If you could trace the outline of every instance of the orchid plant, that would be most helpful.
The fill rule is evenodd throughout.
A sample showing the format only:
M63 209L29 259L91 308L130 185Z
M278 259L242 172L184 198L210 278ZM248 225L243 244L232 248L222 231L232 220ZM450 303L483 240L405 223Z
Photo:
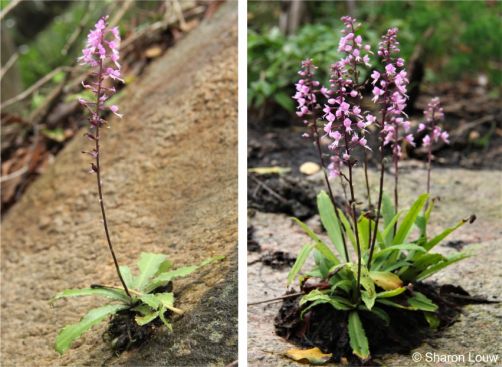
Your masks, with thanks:
M300 220L293 218L313 241L302 248L288 276L288 285L298 278L303 295L300 302L302 316L320 304L329 304L339 311L348 313L348 330L353 353L363 360L370 359L369 345L359 313L371 312L388 324L391 320L385 308L395 307L413 312L421 312L432 327L437 327L439 322L436 316L438 306L423 294L413 290L413 284L423 280L455 262L463 259L468 255L461 253L449 257L429 252L451 233L467 222L472 222L476 217L464 219L435 236L429 236L427 229L434 203L430 198L430 177L432 154L432 143L441 140L448 144L448 133L440 128L438 123L444 116L437 97L431 100L425 112L426 121L420 124L418 130L427 132L422 142L428 149L428 167L427 192L419 196L408 210L399 210L399 164L404 144L416 145L406 113L408 80L404 59L399 56L398 28L391 28L382 36L377 52L381 67L373 67L368 81L372 86L372 101L375 107L371 111L362 109L364 82L360 80L361 68L370 68L373 52L358 33L359 26L354 18L346 16L341 18L344 24L338 50L344 56L331 66L329 84L325 86L315 78L316 67L311 59L304 60L301 65L300 76L293 99L297 102L297 115L302 118L307 129L304 138L313 140L323 172L327 191L319 193L317 201L321 221L336 252ZM367 154L373 154L367 139L370 134L375 134L379 143L379 182L376 206L371 202ZM366 189L368 195L366 209L355 193L354 168L360 164L355 155L356 150L363 151ZM390 149L394 170L394 201L383 190L386 168L386 153ZM343 191L348 187L346 215L335 201L331 179L340 179ZM311 253L315 260L315 267L302 274L301 270ZM329 139L329 159L322 151L321 138ZM347 247L349 242L353 246L355 255L351 257ZM418 236L412 239L414 226L418 229Z
M109 123L103 118L108 111L114 114L119 118L123 118L116 105L108 105L107 101L116 93L114 82L124 82L121 75L121 67L119 63L120 36L118 27L110 27L108 23L108 15L99 19L94 28L88 35L86 45L79 60L80 64L91 67L90 80L81 85L92 92L94 100L79 99L80 104L89 112L89 131L84 135L94 143L94 147L85 153L95 159L90 165L90 172L96 175L98 197L106 240L121 287L98 285L93 285L88 288L68 289L58 293L51 302L70 297L97 296L109 299L112 303L90 310L78 323L65 326L56 337L55 350L61 354L68 350L76 339L95 325L113 315L126 314L131 316L138 327L151 329L153 325L163 324L172 332L172 327L169 317L173 314L182 314L182 310L176 307L172 286L172 281L177 278L187 276L202 267L222 258L214 257L203 261L199 264L172 269L172 264L165 255L145 252L141 254L137 264L138 268L137 274L133 274L129 267L119 265L111 240L102 192L102 168L100 164L101 129ZM137 344L138 340L134 340L132 336L128 335L126 345L131 346ZM117 345L119 337L111 341L113 346Z

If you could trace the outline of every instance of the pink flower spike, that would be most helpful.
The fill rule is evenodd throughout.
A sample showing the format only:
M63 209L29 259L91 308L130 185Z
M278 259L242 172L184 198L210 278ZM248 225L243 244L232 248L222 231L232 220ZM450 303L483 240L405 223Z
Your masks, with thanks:
M117 107L119 106L113 105L109 107L110 111L120 118L124 117L123 116L123 115L118 113L119 108Z

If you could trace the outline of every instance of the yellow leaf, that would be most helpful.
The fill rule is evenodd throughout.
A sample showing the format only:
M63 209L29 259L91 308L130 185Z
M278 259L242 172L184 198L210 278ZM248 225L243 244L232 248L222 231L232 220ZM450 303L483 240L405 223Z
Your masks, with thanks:
M298 362L305 363L310 363L316 365L320 365L324 364L330 360L333 354L324 354L319 348L315 347L310 349L303 350L299 349L291 349L286 352L286 356Z
M291 170L290 168L284 167L273 166L271 167L257 167L248 169L248 172L253 173L260 174L258 175L271 174L282 174L290 172Z
M390 272L370 271L369 275L372 280L380 287L387 291L393 290L399 288L403 286L403 281L395 274Z

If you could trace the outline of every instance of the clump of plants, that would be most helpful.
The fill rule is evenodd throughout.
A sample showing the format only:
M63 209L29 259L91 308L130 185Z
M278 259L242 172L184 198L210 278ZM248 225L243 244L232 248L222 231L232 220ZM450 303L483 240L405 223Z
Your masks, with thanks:
M80 104L89 111L89 131L84 135L95 144L91 151L83 152L95 159L91 164L90 172L96 175L98 196L106 239L121 287L102 285L92 285L88 288L68 289L59 293L53 298L52 302L65 298L88 296L98 296L106 298L111 301L109 304L90 310L78 323L65 326L56 337L55 350L62 354L69 349L74 341L98 323L113 316L106 335L114 350L120 352L143 342L159 326L163 325L172 331L171 318L172 314L182 314L182 310L176 307L172 283L174 279L187 276L202 267L222 258L214 257L206 260L197 265L174 268L166 255L146 252L142 253L137 263L138 271L134 274L128 266L119 266L110 237L102 191L102 178L100 160L100 145L101 141L100 130L109 123L103 118L107 112L111 112L121 118L117 105L108 105L107 101L115 94L114 82L118 81L122 82L119 59L120 34L117 26L112 28L107 23L108 17L101 17L87 37L87 43L79 60L81 64L91 66L90 80L82 83L83 87L91 91L94 96L94 100L79 99Z
M422 320L432 328L438 328L443 320L439 310L443 303L440 296L421 282L448 266L467 257L464 252L447 257L432 250L450 234L468 222L474 221L474 216L464 219L436 235L431 236L428 230L435 201L430 195L431 145L441 139L448 144L448 133L438 126L444 115L438 98L433 99L425 112L425 120L417 129L426 133L421 144L429 148L426 192L418 196L410 208L400 209L399 194L399 165L404 144L416 145L408 117L404 112L407 102L407 75L404 61L400 56L397 28L391 28L381 38L376 55L358 33L358 25L355 19L346 16L341 18L345 26L338 47L345 57L331 65L329 83L323 86L315 77L316 67L311 59L303 61L294 99L297 103L297 115L303 118L307 131L303 136L314 143L324 175L327 192L319 192L317 202L320 218L332 245L325 242L300 220L293 218L312 240L301 249L288 276L288 285L298 279L302 294L293 308L291 299L285 301L276 321L276 329L279 334L306 345L320 346L324 352L345 353L350 351L363 362L370 360L370 341L381 337L374 328L377 324L384 335L393 321L407 323L408 318L415 327ZM368 159L371 154L375 154L379 163L378 193L375 203L371 197ZM357 197L353 171L357 165L364 168L367 202ZM341 189L346 195L347 207L341 208L334 199L334 190L330 180L339 180ZM372 100L376 114L362 108L363 90L371 84ZM393 167L393 193L389 196L384 191L385 172L388 165ZM312 254L316 266L302 273L305 262ZM372 151L368 143L371 134L375 134L379 151ZM329 138L329 154L324 155L320 138ZM372 69L368 81L361 80L362 69ZM379 64L371 65L371 58L378 58ZM334 355L335 360L351 355ZM323 340L323 345L315 345L316 340Z

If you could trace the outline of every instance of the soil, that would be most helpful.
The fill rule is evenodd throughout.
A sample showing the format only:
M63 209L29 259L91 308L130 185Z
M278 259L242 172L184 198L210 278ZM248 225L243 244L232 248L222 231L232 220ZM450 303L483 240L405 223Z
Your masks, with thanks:
M470 298L469 294L460 287L448 286L440 286L436 283L418 283L413 285L413 290L421 292L439 306L437 316L440 322L438 331L431 330L424 317L422 312L412 312L382 305L382 309L388 313L391 321L388 326L379 318L367 312L361 312L360 314L371 349L372 356L377 356L389 353L402 353L406 354L423 343L423 341L434 336L443 329L456 321L461 310L459 306L471 303L486 302L486 300ZM340 362L343 358L349 361L351 365L375 365L374 361L370 360L363 363L353 355L350 346L347 325L347 313L338 311L329 305L320 305L305 314L303 320L300 319L300 310L299 301L301 297L297 297L285 299L274 321L276 334L301 347L318 347L325 353L333 353L333 362Z
M263 255L258 259L248 264L249 265L254 264L259 262L263 264L264 266L268 266L274 269L281 269L286 267L290 267L296 262L296 257L292 256L290 253L281 251L277 251L273 252L270 252Z
M307 182L298 177L293 176L271 175L258 175L250 174L248 188L248 208L271 212L280 212L288 214L303 220L314 215L316 211L315 196L315 192L312 186Z
M112 241L120 263L132 267L142 251L165 253L176 267L194 264L214 255L224 255L225 259L173 283L177 293L176 306L185 312L183 318L173 323L174 333L161 329L139 348L117 356L101 338L107 326L103 323L89 331L62 357L53 350L56 333L66 324L75 323L89 309L102 304L102 300L91 298L73 299L57 303L52 309L48 302L58 291L95 284L119 285L103 234L94 178L87 172L88 160L80 154L87 144L85 139L75 139L66 146L46 173L34 182L4 218L2 225L1 350L2 366L30 366L36 361L37 366L159 365L171 364L194 366L205 360L216 366L224 366L236 359L237 347L237 102L237 3L228 2L216 13L165 54L149 65L144 75L129 87L120 105L125 118L110 120L111 128L104 133L102 157L104 195ZM224 335L224 342L217 338L217 334Z

